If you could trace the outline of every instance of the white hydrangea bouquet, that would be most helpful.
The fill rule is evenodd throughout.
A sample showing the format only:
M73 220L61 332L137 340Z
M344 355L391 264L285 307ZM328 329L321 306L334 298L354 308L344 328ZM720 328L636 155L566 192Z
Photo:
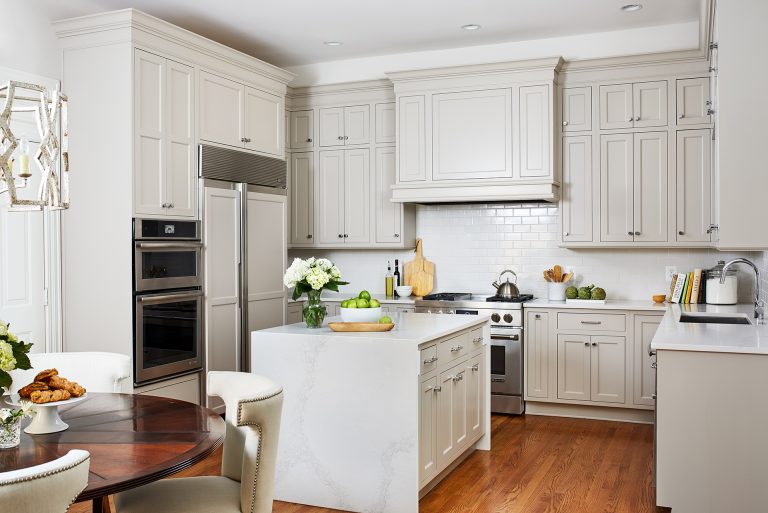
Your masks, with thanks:
M27 370L32 368L28 355L33 343L26 344L22 341L14 334L9 331L9 324L0 321L0 392L4 389L9 390L12 383L12 379L10 372L16 369Z
M321 327L327 309L320 303L320 295L323 289L327 289L338 292L338 287L349 283L341 280L341 272L329 259L311 257L305 260L296 258L285 272L284 285L294 290L292 296L295 301L300 298L306 292L308 299L303 309L304 319L308 327Z

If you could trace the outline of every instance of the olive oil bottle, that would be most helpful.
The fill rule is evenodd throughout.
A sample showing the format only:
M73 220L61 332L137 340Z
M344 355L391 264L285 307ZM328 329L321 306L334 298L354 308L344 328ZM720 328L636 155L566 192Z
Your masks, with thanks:
M394 277L391 270L391 265L389 260L387 266L387 273L385 279L385 294L387 298L392 298L394 295Z

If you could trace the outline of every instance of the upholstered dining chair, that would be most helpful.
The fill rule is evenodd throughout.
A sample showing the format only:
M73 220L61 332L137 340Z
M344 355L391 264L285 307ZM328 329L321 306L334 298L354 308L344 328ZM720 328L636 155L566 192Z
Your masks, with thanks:
M81 450L71 450L65 456L44 464L8 472L0 473L0 504L3 511L18 513L65 513L83 489L87 486L90 460L89 452Z
M208 373L208 393L224 400L226 408L226 426L221 475L172 479L163 480L115 495L116 513L141 513L152 512L175 513L265 513L272 512L277 451L283 398L282 387L265 377L247 373L213 371Z
M29 355L33 369L27 370L14 370L11 374L13 381L11 392L16 392L20 388L31 382L37 373L45 369L56 368L61 375L84 386L90 392L129 392L125 387L131 371L131 357L122 354L105 352L63 352L61 353L33 353Z

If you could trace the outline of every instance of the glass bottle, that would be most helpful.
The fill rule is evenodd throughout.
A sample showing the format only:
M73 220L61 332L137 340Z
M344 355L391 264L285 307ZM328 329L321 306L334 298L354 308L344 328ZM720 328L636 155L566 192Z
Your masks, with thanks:
M396 290L396 288L402 285L401 280L401 276L399 270L399 263L398 259L395 259L394 281L395 292L394 293L395 296L399 296L399 295Z
M385 278L385 293L386 297L391 298L394 296L394 278L391 271L391 266L388 260L387 267L387 274Z

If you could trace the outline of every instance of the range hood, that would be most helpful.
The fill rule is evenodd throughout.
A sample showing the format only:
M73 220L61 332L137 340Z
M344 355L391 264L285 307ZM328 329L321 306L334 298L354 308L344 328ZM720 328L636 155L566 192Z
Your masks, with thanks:
M393 186L391 201L399 203L416 203L420 204L437 203L464 203L487 202L532 201L543 201L555 203L560 200L560 189L559 184L551 182L523 183L511 181L507 183L494 181L493 183L441 183L431 182L427 184L400 184Z

